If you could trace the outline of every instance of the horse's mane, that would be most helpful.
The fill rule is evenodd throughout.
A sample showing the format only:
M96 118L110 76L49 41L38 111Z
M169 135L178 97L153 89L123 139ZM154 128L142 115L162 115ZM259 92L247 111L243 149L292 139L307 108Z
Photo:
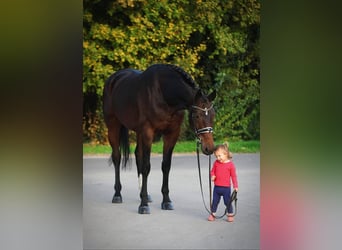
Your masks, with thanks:
M178 66L170 64L166 64L166 66L174 70L180 74L183 78L191 87L196 88L196 84L192 77L181 68Z

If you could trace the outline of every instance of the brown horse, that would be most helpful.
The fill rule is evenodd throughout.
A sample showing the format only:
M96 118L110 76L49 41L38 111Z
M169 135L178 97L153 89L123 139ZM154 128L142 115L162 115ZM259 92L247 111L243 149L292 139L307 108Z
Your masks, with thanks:
M172 153L180 133L181 124L184 117L184 110L189 110L189 122L201 142L202 152L207 155L211 155L214 149L213 134L213 121L215 114L212 102L216 95L215 91L208 96L204 95L200 89L196 87L193 79L182 69L174 65L162 64L157 64L149 67L144 72L132 69L124 69L118 71L109 77L105 84L103 92L103 105L104 119L108 129L108 136L112 151L111 157L115 168L115 182L114 187L115 191L112 203L122 203L120 175L120 169L121 153L123 158L123 167L125 167L129 157L129 146L128 129L136 132L137 143L135 153L138 176L140 181L140 193L141 203L138 209L139 214L149 214L150 210L148 204L149 198L147 190L147 180L150 170L150 160L151 146L155 136L163 135L163 151L162 170L163 174L162 193L163 197L161 208L165 210L172 210L173 206L169 196L169 174L171 163Z

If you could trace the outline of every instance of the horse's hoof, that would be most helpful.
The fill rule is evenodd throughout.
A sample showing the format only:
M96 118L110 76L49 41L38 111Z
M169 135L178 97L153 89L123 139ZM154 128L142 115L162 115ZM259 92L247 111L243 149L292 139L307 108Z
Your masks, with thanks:
M112 203L122 203L122 197L120 196L113 196Z
M150 210L149 206L144 206L140 205L138 211L139 214L150 214Z
M174 210L174 208L172 204L172 202L162 202L161 204L161 208L164 210Z

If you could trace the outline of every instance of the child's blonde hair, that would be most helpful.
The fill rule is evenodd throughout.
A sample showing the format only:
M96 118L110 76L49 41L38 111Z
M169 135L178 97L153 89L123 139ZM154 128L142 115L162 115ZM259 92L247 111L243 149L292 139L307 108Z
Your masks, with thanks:
M222 143L224 144L220 144L215 147L214 152L215 152L220 149L226 152L228 157L228 159L232 159L233 158L233 154L229 151L229 143L227 142Z

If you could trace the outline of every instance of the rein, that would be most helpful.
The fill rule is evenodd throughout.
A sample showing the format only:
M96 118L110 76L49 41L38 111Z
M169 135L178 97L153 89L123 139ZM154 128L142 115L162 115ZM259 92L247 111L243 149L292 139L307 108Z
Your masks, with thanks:
M201 170L199 152L199 145L201 144L201 140L197 140L197 145L196 149L197 157L197 161L199 174L199 178L201 194L203 203L206 210L209 214L212 214L211 210L212 204L212 188L210 175L211 159L211 155L209 155L209 162L208 166L209 172L209 199L210 209L207 207L204 199L203 188L201 174ZM229 206L231 205L234 200L234 207L235 205L234 214L231 216L235 216L237 212L237 192L234 190L231 195L230 199L230 203ZM228 213L227 208L226 208L224 212L221 216L216 216L214 217L219 219L223 217Z

